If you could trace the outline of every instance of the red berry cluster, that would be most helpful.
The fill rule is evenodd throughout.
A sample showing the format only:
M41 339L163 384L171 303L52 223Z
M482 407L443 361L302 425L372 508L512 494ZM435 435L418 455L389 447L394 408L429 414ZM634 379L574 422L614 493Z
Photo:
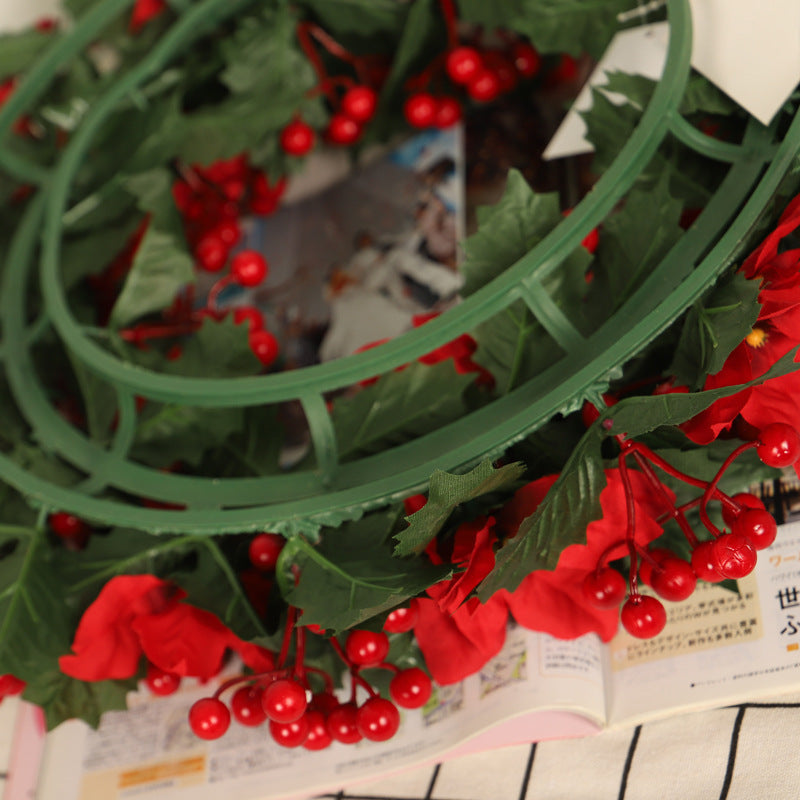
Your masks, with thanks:
M277 668L269 673L234 678L221 685L213 696L197 701L189 711L189 726L198 737L209 740L219 738L228 730L232 717L245 726L257 726L267 723L270 735L277 744L288 748L303 747L309 750L323 750L336 741L345 744L353 744L361 740L386 741L395 735L400 725L400 708L415 709L425 704L432 693L432 682L425 672L415 667L403 669L386 662L390 646L386 633L355 630L348 635L344 647L333 637L329 641L346 666L351 676L350 698L343 702L334 694L332 678L326 672L303 665L305 638L311 628L295 626L296 611L290 607L287 632ZM382 698L360 673L363 669L380 668L395 672L390 684L390 699ZM251 559L258 564L271 561L272 545L262 538L255 537L259 544L251 550ZM293 634L295 638L295 665L290 668L283 665L288 649L287 643ZM324 681L324 689L316 694L311 689L308 674L315 674ZM238 686L228 705L219 698L232 686ZM369 696L361 705L357 701L358 688L365 689Z
M686 561L665 548L642 549L636 544L630 517L624 542L628 545L631 565L628 579L606 563L608 555L623 542L616 542L601 556L595 569L584 577L582 592L585 600L598 608L610 609L621 605L621 623L630 634L639 638L652 638L663 630L668 616L663 605L656 597L640 594L637 583L639 579L664 600L675 602L684 601L694 592L698 578L710 582L743 578L755 568L758 551L771 545L777 534L777 524L759 498L745 492L730 497L716 488L720 478L736 457L746 450L754 448L762 461L772 467L787 467L800 459L800 434L792 427L783 423L773 423L760 431L756 440L739 446L725 461L712 481L696 479L677 470L644 445L619 437L621 448L619 465L629 509L633 503L631 483L627 476L626 458L633 457L644 475L661 494L665 503L665 517L675 519L691 548L691 561ZM699 498L677 507L671 501L653 469L654 465L673 476L703 490ZM686 519L685 511L699 505L700 519L712 538L699 541ZM721 502L723 520L728 530L720 531L708 518L707 505L712 499Z
M490 102L515 88L520 78L532 78L540 71L541 59L537 51L527 42L515 41L507 48L479 48L467 45L454 46L444 55L444 71L453 86L463 88L469 98L480 103ZM418 128L434 127L447 128L459 121L462 116L461 104L451 93L445 93L437 96L428 91L426 85L430 83L441 66L438 58L419 76L410 82L417 88L409 96L404 105L404 116L409 124Z
M51 513L48 517L48 525L53 534L59 538L69 550L81 550L86 546L91 534L91 529L88 523L75 515L62 511Z

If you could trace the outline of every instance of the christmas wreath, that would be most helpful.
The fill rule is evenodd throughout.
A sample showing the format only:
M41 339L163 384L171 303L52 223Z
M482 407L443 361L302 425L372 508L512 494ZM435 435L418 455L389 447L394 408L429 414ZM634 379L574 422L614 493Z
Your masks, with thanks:
M205 739L221 737L234 717L245 726L267 723L277 744L312 749L395 735L401 708L420 708L438 684L460 681L501 650L509 621L559 637L613 636L620 624L635 637L657 636L667 620L664 604L687 599L700 579L734 586L776 536L775 519L746 487L796 463L800 454L796 353L800 344L800 200L797 196L800 129L796 96L766 128L689 67L690 21L686 2L672 0L650 17L671 23L670 51L661 81L613 73L584 116L595 155L572 163L570 183L539 159L562 108L618 29L644 23L625 0L596 2L441 0L66 0L69 22L42 20L33 30L0 39L0 171L2 259L0 613L0 688L42 706L50 727L75 716L94 724L143 680L156 695L174 692L183 678L212 679L236 656L243 669L190 709L190 728ZM374 147L419 131L459 125L467 128L467 168L488 184L485 148L500 147L503 196L478 210L459 265L459 299L414 319L409 332L329 363L307 365L293 356L279 304L252 300L275 266L241 240L249 219L272 215L321 149L362 161ZM287 465L290 434L299 428L307 440Z

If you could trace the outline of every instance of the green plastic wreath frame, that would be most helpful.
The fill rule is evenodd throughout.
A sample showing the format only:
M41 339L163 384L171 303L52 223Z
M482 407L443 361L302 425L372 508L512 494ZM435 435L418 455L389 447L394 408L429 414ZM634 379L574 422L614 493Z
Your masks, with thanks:
M59 486L0 454L0 476L45 510L61 509L89 520L157 532L204 534L270 529L287 533L337 523L424 488L435 469L457 471L502 451L561 411L575 409L584 398L598 398L612 372L659 335L731 265L741 243L778 188L800 147L800 114L766 128L750 119L741 144L730 144L704 136L677 112L690 71L691 19L687 0L668 0L670 35L667 61L659 83L636 128L614 162L572 214L522 258L459 305L425 325L377 348L333 362L284 373L225 379L199 379L160 374L127 364L100 347L70 312L59 270L62 230L71 182L88 152L95 132L123 98L164 69L177 53L224 20L248 8L252 0L205 0L197 3L172 3L180 17L141 62L111 85L87 114L52 170L29 164L0 147L0 168L39 187L12 242L1 288L2 360L11 391L37 442L86 476L72 487ZM503 396L431 433L379 453L341 463L325 394L391 371L464 334L521 299L563 353L558 362ZM545 289L546 280L625 195L668 135L706 157L729 164L728 172L698 219L622 306L596 330L584 336ZM132 462L128 456L137 426L135 396L194 407L243 407L297 400L306 414L316 460L316 468L257 478L211 478L169 474ZM116 390L118 423L111 442L105 447L71 425L54 408L32 365L31 348L52 329L72 356ZM0 130L6 136L14 120L36 101L60 68L131 4L132 0L105 0L81 19L72 31L47 52L0 111ZM26 296L36 280L44 303L40 316L31 322L25 319ZM181 511L144 507L123 495L185 506ZM114 497L97 496L107 489L114 490Z

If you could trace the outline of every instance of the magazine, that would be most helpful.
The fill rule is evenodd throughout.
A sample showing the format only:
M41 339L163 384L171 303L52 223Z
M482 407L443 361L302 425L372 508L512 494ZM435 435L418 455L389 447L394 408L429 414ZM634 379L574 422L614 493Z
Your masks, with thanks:
M312 795L428 762L495 747L540 740L591 735L607 728L630 726L661 717L782 693L800 687L800 520L781 526L776 543L761 555L756 572L739 582L739 594L702 582L690 600L668 606L668 623L660 637L639 641L623 631L605 645L593 634L568 642L511 626L503 650L478 673L460 683L438 688L421 711L404 712L400 732L387 743L362 742L351 747L336 743L321 752L282 749L260 729L233 724L223 739L207 742L193 737L186 722L189 705L214 690L212 685L189 687L168 698L153 698L145 691L131 696L128 712L107 712L97 732L77 720L66 723L47 736L37 800L114 800L136 796L148 800L211 800L224 792L241 800L265 800Z

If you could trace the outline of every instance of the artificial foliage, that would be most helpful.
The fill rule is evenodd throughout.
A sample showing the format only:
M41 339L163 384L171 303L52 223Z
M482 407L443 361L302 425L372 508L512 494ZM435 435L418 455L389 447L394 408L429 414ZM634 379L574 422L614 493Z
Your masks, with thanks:
M508 620L567 639L593 632L608 641L621 624L636 636L658 635L664 606L640 582L666 600L686 599L700 578L734 587L772 536L768 514L756 497L737 493L793 464L800 455L795 358L800 344L799 168L794 157L733 248L685 306L604 375L529 425L479 447L454 465L396 486L388 479L378 499L327 506L308 488L274 524L192 530L169 523L191 504L168 494L136 495L85 474L63 456L64 443L43 440L16 388L20 377L6 335L2 347L0 451L9 464L53 487L52 496L4 482L0 489L0 688L43 706L49 728L77 716L96 726L103 711L121 707L139 679L158 695L175 690L182 678L212 679L235 653L245 670L191 710L190 725L202 739L223 735L232 715L221 695L231 689L233 716L243 724L267 724L277 744L314 749L361 739L387 740L400 725L396 707L419 708L430 696L431 682L452 683L481 668L502 647ZM34 30L0 38L0 107L16 111L3 141L0 169L2 280L11 287L20 264L18 237L49 192L42 175L89 142L67 193L58 248L58 277L72 316L133 383L151 374L196 379L291 375L293 365L263 308L227 304L227 289L269 287L269 267L258 252L236 250L246 218L271 215L317 152L345 151L354 162L369 149L429 127L480 126L482 119L573 97L592 59L599 59L631 4L622 0L503 0L311 0L238 2L205 17L182 0L66 0L66 13L95 31L82 43L64 22L42 21ZM336 462L355 468L392 455L546 379L579 337L593 337L643 286L666 258L696 233L695 221L727 191L725 159L707 158L677 137L666 137L605 217L530 290L549 312L539 316L521 290L498 312L405 361L384 341L363 348L396 361L318 398L334 433ZM153 391L124 395L42 320L23 370L39 376L52 407L91 443L113 450L128 434L126 457L151 473L209 481L279 479L288 470L279 458L290 430L286 404L180 403ZM534 251L552 241L572 207L546 177L530 180L530 164L511 164L496 203L476 209L474 229L461 245L462 300L483 296ZM615 73L583 115L595 155L581 164L580 195L614 167L658 89L644 77ZM678 106L688 125L731 148L757 135L745 112L694 72ZM109 518L84 518L57 500L63 490L162 513L158 523L138 529ZM75 51L36 91L26 89L26 74L64 47ZM178 55L160 58L160 49L193 13L198 37ZM330 479L331 450L310 448L292 468ZM36 284L24 309L4 311L35 320L48 303L52 288ZM452 313L416 317L411 336L444 329ZM798 99L791 99L774 129L787 131ZM693 269L689 258L669 275L676 288ZM32 235L33 247L46 264L49 242ZM463 427L469 440L494 433Z

